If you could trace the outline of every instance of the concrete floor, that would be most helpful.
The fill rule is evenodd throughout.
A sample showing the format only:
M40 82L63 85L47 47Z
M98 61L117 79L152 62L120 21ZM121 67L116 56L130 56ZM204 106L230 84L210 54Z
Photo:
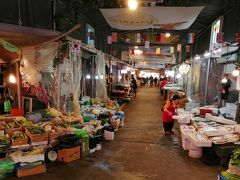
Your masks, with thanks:
M176 135L164 136L161 121L161 104L162 100L160 96L158 88L153 88L143 87L138 93L135 101L125 107L126 119L125 127L120 129L117 133L113 142L105 142L103 145L103 150L91 155L90 157L85 160L79 160L69 164L54 163L49 165L47 169L48 173L19 179L34 179L49 179L53 180L66 179L100 180L124 180L140 180L144 179L163 180L213 180L217 179L217 173L221 171L216 167L205 166L200 160L188 158L188 153L181 148L181 144L179 140L179 130L176 124L175 129Z

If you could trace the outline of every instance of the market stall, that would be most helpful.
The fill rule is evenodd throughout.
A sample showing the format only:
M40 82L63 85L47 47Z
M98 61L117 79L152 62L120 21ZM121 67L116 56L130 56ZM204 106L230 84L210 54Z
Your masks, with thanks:
M182 145L183 149L189 151L189 156L193 158L200 158L204 163L211 164L220 164L224 166L228 162L233 150L239 147L240 134L239 130L239 126L236 121L232 119L228 119L223 116L223 114L219 114L219 108L212 106L208 106L200 107L199 103L188 102L185 106L186 110L180 109L178 111L178 115L173 117L180 123L180 128L182 140Z
M0 166L0 177L2 178L14 176L16 171L16 177L22 177L46 172L46 163L59 161L60 162L68 163L78 159L82 159L90 154L102 149L102 145L103 140L114 140L114 134L124 123L124 112L120 111L117 104L113 101L108 101L100 99L86 99L82 101L81 110L81 116L76 116L72 114L67 115L52 108L33 112L27 113L25 117L4 117L0 118L0 129L1 133L0 138L0 153L1 157Z

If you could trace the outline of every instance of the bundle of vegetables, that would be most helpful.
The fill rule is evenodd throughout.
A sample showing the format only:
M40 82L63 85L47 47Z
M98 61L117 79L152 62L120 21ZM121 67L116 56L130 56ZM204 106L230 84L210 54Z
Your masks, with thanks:
M225 178L227 180L239 180L240 178L240 176L235 175L230 173L226 171L225 171L221 173L221 175L223 178L221 179Z
M7 136L3 135L1 136L0 137L0 153L4 153L7 152L10 147L10 140Z
M17 117L16 120L21 127L27 127L32 126L32 121L27 120L25 117Z
M14 175L14 167L15 163L12 161L8 159L3 159L1 160L0 161L0 179L4 179L8 177L10 177Z
M43 128L36 126L32 126L34 127L29 127L27 128L30 133L33 134L44 134L45 132Z
M23 156L31 156L40 154L44 154L45 150L44 152L44 148L39 147L37 148L32 149L34 150L28 151L23 153Z
M10 129L19 128L19 126L16 122L12 121L8 121L10 122L5 122L5 127L6 129Z
M57 110L53 108L51 108L47 110L47 114L53 117L58 117L62 116L62 113Z

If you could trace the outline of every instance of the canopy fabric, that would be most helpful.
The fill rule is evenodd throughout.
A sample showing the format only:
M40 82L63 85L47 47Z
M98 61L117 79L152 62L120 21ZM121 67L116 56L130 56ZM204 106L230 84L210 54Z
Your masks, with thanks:
M180 30L189 28L193 23L196 19L204 7L200 6L198 7L139 7L136 11L132 11L127 8L102 9L101 8L101 12L110 26L113 28L121 30L138 30L152 28L158 28L168 30Z
M21 47L30 46L36 46L41 44L45 42L55 38L59 36L61 33L56 31L44 29L35 28L22 26L14 25L10 24L0 23L0 37L9 42L21 48Z
M21 50L19 48L12 44L8 42L1 38L0 39L0 60L1 58L4 62L8 62L10 63L12 61L19 59L21 56Z

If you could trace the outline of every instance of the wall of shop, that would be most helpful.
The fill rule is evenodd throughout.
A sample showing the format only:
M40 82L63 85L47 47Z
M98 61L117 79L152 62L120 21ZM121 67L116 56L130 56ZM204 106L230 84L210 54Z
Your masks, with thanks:
M234 8L228 12L224 17L223 29L222 30L224 33L224 41L230 42L234 42L235 40L235 34L238 32L240 32L240 10L238 8Z
M210 43L211 31L211 27L208 27L206 30L195 39L195 42L193 50L193 56L197 55L198 54L203 54L207 49L208 51Z
M35 27L39 28L52 29L52 7L51 0L23 0L19 1L21 3L19 9L18 2L18 0L1 0L0 3L0 22L3 23L15 24L19 24L19 20L21 19L22 25L25 26Z

